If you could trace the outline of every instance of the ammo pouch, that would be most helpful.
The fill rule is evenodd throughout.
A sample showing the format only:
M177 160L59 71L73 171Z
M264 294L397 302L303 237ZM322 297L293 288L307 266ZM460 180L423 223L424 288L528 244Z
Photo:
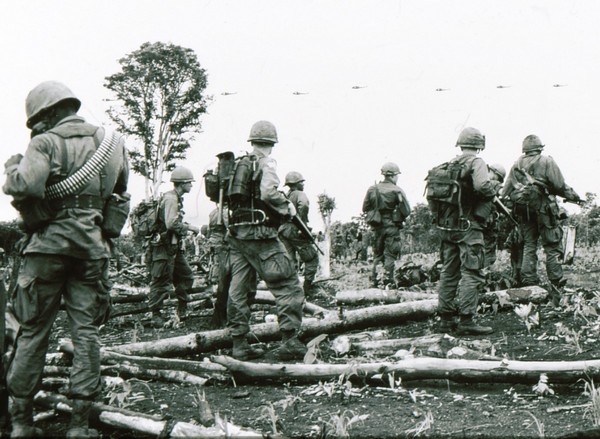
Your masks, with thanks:
M119 237L124 226L128 219L130 208L130 201L131 195L125 192L121 194L113 193L110 198L106 202L103 211L103 221L101 227L103 234L106 238L115 238Z
M27 233L33 233L46 226L51 221L54 219L58 210L54 207L52 202L45 198L44 199L32 198L26 198L22 200L13 200L11 203L15 209L19 212L21 219L19 225L21 229Z

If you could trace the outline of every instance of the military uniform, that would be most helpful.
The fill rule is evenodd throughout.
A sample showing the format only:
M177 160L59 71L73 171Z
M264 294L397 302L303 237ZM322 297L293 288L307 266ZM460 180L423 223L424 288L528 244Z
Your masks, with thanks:
M301 326L304 295L292 260L283 244L278 238L278 229L268 224L238 225L231 219L227 241L230 246L230 261L232 273L228 305L228 326L233 337L245 336L249 331L249 323L250 311L247 292L251 287L254 270L265 281L269 289L275 296L280 330L297 332ZM255 154L257 167L256 172L260 182L260 199L271 207L276 212L283 216L289 214L288 201L284 194L278 191L279 181L276 172L276 162L272 158Z
M193 227L183 221L183 197L175 189L162 194L158 214L158 231L151 243L151 266L150 271L152 280L150 285L149 306L156 314L162 306L163 301L174 291L178 301L178 312L182 318L189 298L188 294L193 285L194 278L192 271L185 255L184 238L188 231L194 231Z
M62 299L64 300L74 348L74 354L68 393L76 405L80 400L89 401L95 399L101 392L100 367L100 344L98 327L106 321L110 310L110 284L108 275L110 247L102 232L103 209L98 200L106 200L113 193L123 193L126 189L129 174L125 145L120 141L104 169L89 182L77 196L70 196L56 201L56 215L48 224L30 235L23 250L23 261L18 277L18 286L12 298L12 307L21 327L15 354L8 373L8 388L15 401L13 415L13 434L18 435L15 429L19 426L21 434L34 433L26 429L31 421L31 407L28 403L37 391L41 382L50 333ZM79 116L71 115L60 120L51 130L33 137L21 162L6 167L6 181L3 187L5 193L17 199L39 199L43 197L47 184L61 180L77 171L91 158L105 134L104 129L93 126ZM68 169L68 175L60 175L63 168ZM87 419L82 419L81 425L87 425ZM81 412L74 407L74 415Z
M304 264L304 290L305 296L311 292L313 282L316 275L319 263L318 254L311 240L302 235L295 225L290 222L286 222L279 227L279 235L288 252L292 259L294 266L297 266L297 262L296 253ZM297 214L304 223L308 225L309 202L308 198L304 192L300 190L290 190L287 196L288 200L295 206Z
M522 183L518 180L516 168L524 169L546 188L547 194L541 196L541 207L523 206L515 205L515 215L520 225L520 229L523 241L523 253L521 267L521 280L523 285L535 285L539 283L537 272L537 248L540 239L546 255L546 270L549 281L553 284L558 286L561 282L563 277L562 260L562 230L559 220L559 208L555 196L557 195L572 200L578 200L579 196L566 184L563 176L558 166L551 156L542 155L539 151L532 151L521 156L511 169L502 196L511 199L516 190Z
M395 261L400 257L401 247L400 231L402 226L402 221L410 214L410 206L403 190L392 182L385 180L372 186L368 190L364 199L362 209L364 213L375 210L377 205L381 216L381 225L371 227L373 234L373 247L374 257L371 276L371 280L374 286L378 286L377 275L377 266L383 263L385 274L384 284L395 283L394 277ZM401 213L401 218L394 218L394 212L398 206ZM379 201L375 200L379 192Z
M441 242L441 254L442 268L438 290L439 299L438 312L443 315L450 315L459 314L474 316L477 310L478 296L484 282L484 278L481 271L484 266L485 255L483 231L487 217L476 217L475 214L479 204L487 202L496 195L497 184L493 185L489 179L487 167L483 159L476 157L472 150L465 150L458 160L468 164L465 173L472 181L473 189L478 199L463 199L466 218L470 221L470 228L466 231L452 231L440 230Z

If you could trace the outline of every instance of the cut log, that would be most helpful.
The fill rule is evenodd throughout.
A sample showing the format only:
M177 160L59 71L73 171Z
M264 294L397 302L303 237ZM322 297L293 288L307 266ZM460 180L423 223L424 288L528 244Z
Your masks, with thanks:
M284 380L295 379L315 382L336 379L342 374L352 370L357 376L369 378L376 374L393 374L397 378L401 377L403 381L435 379L451 380L457 382L525 383L538 383L540 374L545 373L551 383L575 383L582 379L600 379L600 360L564 361L511 361L507 360L495 361L430 358L416 358L393 362L380 362L357 364L274 364L243 362L227 356L211 356L212 361L227 367L237 379L272 380Z
M110 365L129 364L140 368L151 369L179 371L183 371L208 380L224 382L229 381L230 377L228 370L221 365L213 363L209 361L197 361L172 358L169 359L126 355L113 352L101 347L101 363ZM73 346L71 340L65 339L59 341L59 350L69 355L73 356Z
M336 300L338 304L350 304L355 305L373 303L379 302L384 303L398 303L402 302L429 299L437 299L437 293L414 292L397 290L385 290L374 288L369 289L359 290L351 290L341 291L336 293Z
M352 290L337 292L336 297L337 303L357 305L357 304L380 303L398 303L408 301L433 299L437 301L437 293L414 292L395 290L366 289L364 290ZM529 286L518 288L487 292L480 297L481 301L486 303L499 302L501 306L511 306L515 303L541 303L547 299L548 293L545 289L539 286Z
M128 410L118 408L101 404L93 404L91 417L92 421L96 420L105 425L122 429L127 431L141 433L157 437L252 437L263 438L262 434L236 426L230 423L216 423L214 427L205 427L187 422L179 422ZM35 404L64 413L72 413L71 403L65 396L44 392L39 392L35 397Z
M397 326L409 320L418 320L427 318L435 313L437 306L437 300L422 300L397 304L374 306L366 308L351 310L341 310L336 313L328 313L324 319L305 319L302 323L301 333L302 338L311 338L320 334L330 334L346 332L352 330L391 325ZM209 352L218 349L230 347L232 343L231 337L228 330L222 329L157 340L119 345L110 347L110 351L131 355L153 356L164 357L183 356L203 352ZM265 323L251 326L251 341L272 341L280 339L279 329L277 323Z
M157 381L192 384L193 385L204 386L208 380L184 371L159 369L147 369L132 365L124 364L117 364L103 368L103 372L111 371L116 372L121 376L129 377L133 377L146 380L152 379Z

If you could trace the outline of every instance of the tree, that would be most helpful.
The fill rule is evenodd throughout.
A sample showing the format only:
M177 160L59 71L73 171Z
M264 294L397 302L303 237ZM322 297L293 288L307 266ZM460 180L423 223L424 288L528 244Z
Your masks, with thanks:
M439 250L440 239L436 228L433 224L432 215L431 211L428 205L423 203L418 203L412 208L410 216L406 220L404 224L403 234L405 238L406 252L411 253L419 252L426 253L435 252Z
M201 67L193 50L175 45L160 42L152 43L146 42L137 50L120 59L121 71L105 78L105 87L115 94L115 99L120 105L111 106L106 112L122 133L139 139L143 145L143 150L133 149L129 151L132 171L145 177L146 199L156 195L162 182L163 172L172 170L177 160L184 159L194 133L199 133L201 129L200 116L206 112L207 104L212 98L203 94L207 86L207 74Z
M321 276L324 278L330 278L330 251L331 241L330 237L331 221L331 216L334 209L336 208L335 199L329 196L325 193L318 195L318 206L324 225L324 231L323 250L324 256L320 259L321 263L320 264Z

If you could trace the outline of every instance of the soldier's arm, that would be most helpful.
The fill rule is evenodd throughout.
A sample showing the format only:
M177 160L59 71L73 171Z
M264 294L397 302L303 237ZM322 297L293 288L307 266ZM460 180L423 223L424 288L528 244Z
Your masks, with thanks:
M309 202L308 198L304 192L296 191L296 195L295 200L291 200L294 204L296 208L297 213L304 222L308 222Z
M398 196L401 213L406 217L410 216L411 208L405 193L404 192L400 187L399 189Z
M189 229L183 221L179 211L179 205L177 197L173 196L169 194L164 196L163 200L164 212L164 219L165 225L168 231L172 232L180 236L184 235Z
M25 154L19 163L11 163L5 168L6 180L3 188L4 194L11 195L17 199L22 199L28 197L44 198L45 187L50 174L53 151L52 143L48 135L40 135L33 138L30 142Z
M372 187L370 187L367 191L367 192L363 201L362 209L363 213L368 211L373 210L374 207L371 202L371 197Z
M283 192L279 191L278 189L280 182L276 172L276 163L274 159L267 158L262 168L262 176L260 184L260 190L261 200L268 204L273 209L278 213L282 215L289 215L290 213L289 201Z
M129 165L127 149L125 146L123 138L121 138L118 147L122 148L123 152L122 153L123 160L121 166L113 192L119 194L127 191L128 182L129 174Z
M484 161L478 157L473 160L472 167L472 173L473 187L476 193L478 193L483 199L491 199L496 196L499 185L499 182L490 180L489 175L488 168Z
M576 201L580 199L579 195L568 185L566 183L560 169L552 157L546 155L546 164L545 162L546 170L546 175L548 188L550 193L560 196L568 200Z

